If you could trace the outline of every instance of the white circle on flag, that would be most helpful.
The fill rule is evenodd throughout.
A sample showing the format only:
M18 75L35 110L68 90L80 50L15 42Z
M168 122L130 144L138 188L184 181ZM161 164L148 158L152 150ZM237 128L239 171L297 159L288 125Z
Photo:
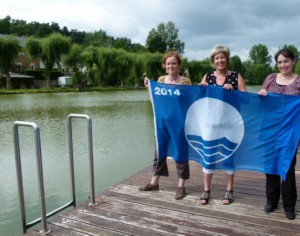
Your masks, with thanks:
M185 124L185 134L188 141L192 148L194 148L206 163L213 163L221 161L230 157L236 150L240 144L244 135L244 123L239 111L230 104L214 98L202 98L193 103L190 107L187 112Z

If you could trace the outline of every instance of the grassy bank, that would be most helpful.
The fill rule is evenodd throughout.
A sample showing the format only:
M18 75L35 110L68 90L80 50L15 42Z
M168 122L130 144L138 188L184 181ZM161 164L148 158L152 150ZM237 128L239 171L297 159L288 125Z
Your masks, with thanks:
M119 90L134 90L137 88L129 87L122 87L124 88L118 87L93 87L86 89L82 89L78 90L75 88L66 88L55 87L51 88L47 88L31 89L13 89L9 90L5 89L0 89L0 95L3 94L23 94L42 93L56 93L75 92L85 92L100 91ZM140 88L143 89L145 88Z

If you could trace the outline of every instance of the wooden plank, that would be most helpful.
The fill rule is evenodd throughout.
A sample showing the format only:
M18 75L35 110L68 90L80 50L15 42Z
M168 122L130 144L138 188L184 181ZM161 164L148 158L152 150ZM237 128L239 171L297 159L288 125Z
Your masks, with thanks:
M272 214L266 214L263 210L266 201L265 192L265 176L261 173L242 171L237 171L235 175L234 190L234 202L228 206L222 205L222 199L225 192L225 180L223 172L217 172L213 177L210 203L202 207L198 202L203 190L203 175L201 166L197 163L191 161L191 177L186 183L187 196L181 200L174 200L178 180L173 160L168 160L170 176L160 178L160 190L152 192L138 192L138 187L150 181L152 173L151 166L113 186L96 197L97 206L89 206L88 202L83 203L51 221L48 225L52 235L72 235L76 236L95 235L173 235L294 235L300 235L300 221L299 212L300 208L299 199L296 208L297 216L296 220L287 220L281 205ZM25 235L40 235L37 227ZM300 174L296 175L298 190L300 181ZM300 169L299 160L296 169Z

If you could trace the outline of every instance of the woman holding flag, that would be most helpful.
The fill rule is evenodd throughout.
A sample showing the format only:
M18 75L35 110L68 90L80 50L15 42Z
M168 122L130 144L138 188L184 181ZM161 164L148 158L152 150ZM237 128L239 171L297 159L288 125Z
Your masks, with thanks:
M269 93L275 93L291 95L300 95L300 76L294 73L294 68L296 63L295 54L290 50L285 48L278 51L274 56L279 72L271 74L266 78L264 82L263 87L258 93L259 94L265 96ZM263 210L267 213L273 212L278 206L281 191L283 206L287 218L291 220L295 218L295 207L297 199L297 194L295 173L296 159L297 150L295 150L295 154L293 160L289 169L286 176L286 180L284 182L279 175L266 174L266 189L267 203Z
M230 52L229 48L225 46L217 45L212 51L210 58L211 58L211 62L214 68L214 72L205 74L200 83L200 85L205 86L207 85L220 86L227 90L235 89L241 91L246 91L246 86L244 81L241 75L234 71L230 71L229 68ZM207 169L203 166L204 180L204 191L201 197L199 202L201 205L205 205L208 203L210 196L210 191L212 178L215 171L214 169ZM227 185L225 195L223 199L223 204L227 205L233 202L233 190L234 170L224 170L227 181Z
M158 78L157 82L168 84L174 84L191 85L191 80L187 77L180 75L181 65L181 59L180 55L176 52L171 52L166 53L163 58L163 67L167 70L167 75L162 76ZM166 158L158 159L156 151L154 155L153 166L153 174L151 180L151 182L142 187L139 188L140 191L154 191L159 190L159 180L160 176L169 176ZM185 161L180 163L176 162L177 175L179 179L178 186L175 196L176 200L182 199L186 195L185 188L185 180L189 179L190 173L188 157L182 157L187 159ZM144 85L148 88L148 79L146 76L144 80Z

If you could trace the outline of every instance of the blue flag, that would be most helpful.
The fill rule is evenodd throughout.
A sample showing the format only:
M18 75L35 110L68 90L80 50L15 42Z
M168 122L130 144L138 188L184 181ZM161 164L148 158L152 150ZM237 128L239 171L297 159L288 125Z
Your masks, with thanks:
M266 96L234 90L228 90L215 86L205 86L171 85L150 81L149 91L154 114L156 146L158 158L172 157L177 162L184 162L190 160L198 162L207 169L238 170L247 170L280 175L284 180L299 143L300 135L300 97L296 96L270 93Z

